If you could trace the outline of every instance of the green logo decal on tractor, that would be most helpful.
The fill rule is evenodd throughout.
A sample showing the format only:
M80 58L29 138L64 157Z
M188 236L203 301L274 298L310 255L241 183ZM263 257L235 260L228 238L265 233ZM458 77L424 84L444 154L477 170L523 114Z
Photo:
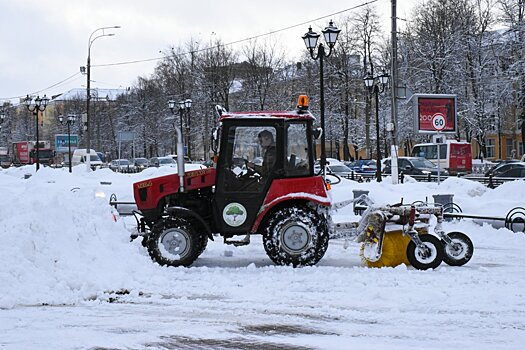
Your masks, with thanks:
M239 203L231 203L224 207L223 214L223 219L229 226L236 227L240 226L246 221L247 215L245 207Z

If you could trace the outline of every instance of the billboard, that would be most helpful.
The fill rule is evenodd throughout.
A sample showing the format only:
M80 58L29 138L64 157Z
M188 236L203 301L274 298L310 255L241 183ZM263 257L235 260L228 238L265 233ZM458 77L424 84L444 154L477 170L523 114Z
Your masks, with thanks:
M439 132L446 133L456 133L457 129L456 100L456 95L434 94L413 94L412 101L414 107L415 117L414 123L415 125L415 131L419 133L435 133Z
M69 147L68 136L67 134L56 134L55 137L55 151L61 153L66 153L69 151ZM71 149L72 151L77 148L78 148L78 135L74 134L71 134L70 137Z

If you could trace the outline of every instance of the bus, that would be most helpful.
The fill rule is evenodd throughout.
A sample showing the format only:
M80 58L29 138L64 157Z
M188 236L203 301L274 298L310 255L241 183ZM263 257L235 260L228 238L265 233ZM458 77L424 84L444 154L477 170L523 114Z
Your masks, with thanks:
M411 155L415 157L424 157L439 166L448 170L451 175L472 173L472 148L471 144L472 143L452 140L446 140L446 142L441 144L425 143L415 145L412 150ZM440 148L440 158L438 161L438 145Z

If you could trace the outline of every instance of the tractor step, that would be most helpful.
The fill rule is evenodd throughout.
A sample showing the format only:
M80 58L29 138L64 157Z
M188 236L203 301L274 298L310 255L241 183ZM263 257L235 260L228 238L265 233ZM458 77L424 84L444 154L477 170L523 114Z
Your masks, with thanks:
M225 236L224 240L224 243L229 245L240 246L248 245L250 242L250 236L248 233L243 239L239 240L234 240L230 239L229 241Z

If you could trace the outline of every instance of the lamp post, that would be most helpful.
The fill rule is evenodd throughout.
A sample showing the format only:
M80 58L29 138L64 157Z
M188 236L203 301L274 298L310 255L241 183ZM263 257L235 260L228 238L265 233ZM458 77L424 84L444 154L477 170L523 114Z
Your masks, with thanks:
M175 107L177 103L175 100L169 100L168 102L168 106L173 116L175 113ZM182 117L180 120L180 131L182 131ZM176 127L176 123L174 123L175 129ZM178 136L178 133L177 134Z
M180 181L179 186L179 190L181 193L184 192L184 154L183 147L182 124L182 113L181 111L184 105L184 101L179 102L180 128L175 126L175 131L177 135L177 167ZM173 115L175 112L175 106L177 103L173 100L168 100L168 105Z
M2 129L2 125L7 116L3 108L1 108L0 111L0 137L1 135Z
M43 112L46 108L49 100L45 94L41 99L38 95L34 100L34 104L32 104L33 98L28 95L25 100L27 109L35 116L36 124L36 144L35 148L36 156L36 170L39 171L39 165L40 160L39 155L39 120L38 116L39 112Z
M64 116L62 114L58 117L60 124L64 124L64 122L65 122L67 126L68 142L68 158L69 170L70 174L72 172L71 153L71 143L70 134L71 136L70 130L70 126L74 124L76 119L76 115L71 114L67 116L67 120L64 120Z
M187 121L186 128L187 151L187 156L191 159L192 156L191 151L191 137L190 133L191 123L190 115L192 103L192 99L186 99L184 102L184 106L185 108Z
M379 99L378 95L384 91L389 79L389 75L385 72L379 76L375 77L369 74L364 79L365 86L369 89L369 91L375 95L375 110L376 114L375 118L376 124L376 146L377 150L376 155L377 168L376 173L377 182L381 182L382 179L381 174L381 150L380 141L379 118Z
M96 39L103 37L116 35L112 33L106 33L105 30L110 29L116 29L121 27L119 26L109 26L95 29L89 36L88 45L87 70L87 77L86 100L86 113L87 117L85 130L87 134L86 145L87 160L86 164L88 172L90 169L90 151L91 147L90 126L90 102L91 98L90 87L90 70L91 66L90 59L90 50L93 43ZM83 66L80 69L83 74L86 70ZM98 31L102 31L102 34L95 35Z
M311 58L315 60L319 59L320 75L320 120L322 132L321 137L321 151L320 164L324 178L326 174L326 160L325 137L325 116L324 93L324 79L323 66L324 58L330 56L335 45L340 31L339 29L335 27L332 21L330 21L328 26L322 32L329 49L327 54L325 50L325 46L321 43L317 46L318 38L320 35L315 32L313 32L311 27L309 27L309 31L302 37L308 50L309 50ZM316 47L319 47L315 55L314 51Z

